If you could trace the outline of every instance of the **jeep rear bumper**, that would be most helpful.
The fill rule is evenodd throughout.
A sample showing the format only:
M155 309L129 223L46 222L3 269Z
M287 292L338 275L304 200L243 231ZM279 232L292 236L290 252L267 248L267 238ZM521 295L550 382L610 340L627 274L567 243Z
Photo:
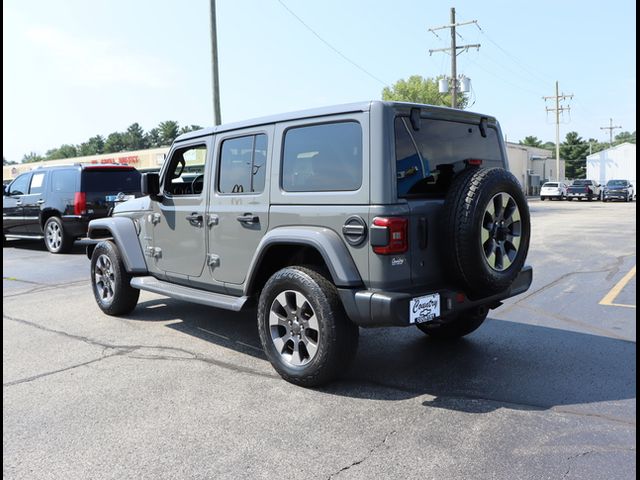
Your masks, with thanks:
M508 289L493 295L477 299L471 300L462 292L450 289L445 289L432 291L390 292L365 290L339 289L339 294L346 312L351 321L361 327L410 326L409 316L409 305L412 298L435 293L440 295L440 318L445 319L462 311L481 306L485 306L489 308L497 308L502 300L518 295L528 290L532 282L532 270L531 266L525 266Z

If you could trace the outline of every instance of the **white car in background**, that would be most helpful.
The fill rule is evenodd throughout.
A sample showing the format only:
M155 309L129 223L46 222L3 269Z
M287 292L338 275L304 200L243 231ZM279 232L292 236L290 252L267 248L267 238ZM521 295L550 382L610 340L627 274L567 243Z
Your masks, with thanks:
M562 200L566 199L568 186L562 182L547 182L541 187L540 194L540 198L542 202L546 199L557 199Z

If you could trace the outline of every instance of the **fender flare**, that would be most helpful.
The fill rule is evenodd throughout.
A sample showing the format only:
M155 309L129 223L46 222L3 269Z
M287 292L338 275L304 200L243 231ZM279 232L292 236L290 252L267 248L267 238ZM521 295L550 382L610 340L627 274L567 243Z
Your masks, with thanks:
M122 256L124 265L127 272L134 274L143 274L148 272L142 249L138 239L138 235L133 220L127 217L109 217L91 220L88 227L88 238L95 240L100 240L112 238L118 247Z
M252 287L255 276L258 271L266 253L272 245L300 245L312 247L319 252L328 268L334 283L338 287L345 287L350 288L361 286L363 282L355 263L344 242L335 231L321 227L279 227L268 232L261 240L251 261L247 277L249 281L245 285L245 295Z

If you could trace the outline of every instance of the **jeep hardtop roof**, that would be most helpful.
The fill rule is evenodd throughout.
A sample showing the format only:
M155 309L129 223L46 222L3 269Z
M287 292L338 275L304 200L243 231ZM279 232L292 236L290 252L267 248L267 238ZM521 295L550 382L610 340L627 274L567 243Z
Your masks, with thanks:
M331 115L370 111L377 105L389 108L405 108L418 107L438 117L446 117L452 120L464 121L476 118L485 117L490 124L496 123L496 119L492 116L447 107L405 102L391 102L374 100L354 103L343 104L283 113L220 125L186 133L177 137L175 141L182 141L219 132L231 131L238 129L287 121Z

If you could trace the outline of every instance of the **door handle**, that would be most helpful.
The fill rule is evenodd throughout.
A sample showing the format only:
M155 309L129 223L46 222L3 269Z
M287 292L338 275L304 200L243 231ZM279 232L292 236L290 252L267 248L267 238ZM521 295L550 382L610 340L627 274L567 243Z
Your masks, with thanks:
M194 212L186 217L190 224L194 226L201 227L203 222L203 215Z
M21 200L17 200L16 203L17 206L22 205L22 201Z
M37 204L41 204L45 203L45 200L43 199L41 199L36 202Z
M236 217L238 222L248 225L251 225L259 223L259 217L250 213L245 213L244 215Z

